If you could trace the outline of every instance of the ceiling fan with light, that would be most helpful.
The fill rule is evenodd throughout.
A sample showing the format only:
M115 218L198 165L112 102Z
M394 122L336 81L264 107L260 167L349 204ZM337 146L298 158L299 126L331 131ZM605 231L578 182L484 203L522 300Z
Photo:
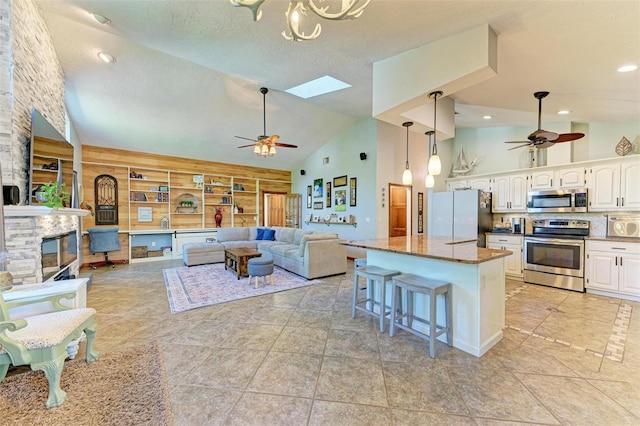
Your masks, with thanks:
M239 148L254 147L254 152L256 155L265 157L270 156L274 156L276 153L276 147L297 148L297 145L288 144L277 142L280 137L279 135L272 135L270 136L266 135L266 94L268 93L268 89L261 86L260 91L263 95L263 134L254 139L240 136L235 136L236 138L253 141L253 144L245 145L238 147Z
M538 113L538 129L528 136L528 141L508 141L504 143L518 143L521 145L508 149L511 150L527 146L531 148L536 148L541 149L551 147L557 143L573 141L584 137L584 133L566 133L560 134L543 130L541 128L542 99L549 95L549 92L544 91L534 92L534 97L539 100Z

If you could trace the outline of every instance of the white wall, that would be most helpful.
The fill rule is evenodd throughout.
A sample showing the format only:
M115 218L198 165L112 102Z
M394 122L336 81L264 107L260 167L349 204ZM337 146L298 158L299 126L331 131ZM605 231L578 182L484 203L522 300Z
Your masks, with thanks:
M357 227L346 225L303 224L302 228L322 232L330 232L337 233L342 239L362 239L375 238L376 211L374 194L376 183L376 159L378 154L376 150L377 133L376 120L369 118L359 120L335 137L292 170L292 191L302 194L302 219L309 213L322 217L333 212L339 215L356 215ZM347 208L345 212L335 212L335 202L330 209L325 206L322 210L307 209L307 186L312 185L315 179L323 178L324 190L328 181L333 182L333 177L338 177L346 175L348 183L351 177L357 177L357 199L355 207L349 206L349 186L338 188L347 190ZM366 153L367 157L365 161L360 160L360 152ZM325 157L329 157L329 164L322 164ZM300 169L305 169L306 174L301 176ZM321 199L312 199L312 203Z
M525 140L532 131L531 127L496 127L471 129L467 128L457 129L454 145L456 156L463 145L467 160L478 159L478 163L471 174L491 173L528 168L528 148L521 148L510 151L507 149L518 144L505 144L504 141L519 140ZM574 142L557 144L553 147L547 149L547 165L616 157L615 146L623 136L635 143L635 148L637 153L640 139L640 121L620 123L551 123L545 124L545 130L561 133L570 132L580 132L585 133L585 137Z

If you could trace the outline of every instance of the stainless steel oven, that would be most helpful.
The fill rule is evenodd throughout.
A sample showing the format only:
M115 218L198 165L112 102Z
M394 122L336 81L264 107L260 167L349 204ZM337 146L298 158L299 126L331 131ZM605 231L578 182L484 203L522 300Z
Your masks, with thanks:
M566 190L554 190L534 191L528 192L527 207L527 211L531 213L544 213L557 212L564 213L587 212L587 189L568 189Z
M589 233L589 222L581 220L551 219L533 220L533 233L525 235L524 242L524 281L527 282L584 292L584 264L585 238Z

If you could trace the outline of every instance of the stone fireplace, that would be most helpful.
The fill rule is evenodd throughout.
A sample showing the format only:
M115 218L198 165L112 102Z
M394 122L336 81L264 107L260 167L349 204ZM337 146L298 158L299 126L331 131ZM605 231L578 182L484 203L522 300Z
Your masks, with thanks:
M42 242L48 238L54 237L76 231L77 253L81 253L80 217L90 213L86 210L65 208L61 209L55 209L39 206L4 206L4 227L7 258L7 269L13 277L14 284L29 284L43 282L43 263ZM53 280L60 274L77 276L79 272L80 259L77 258L58 273L46 279Z

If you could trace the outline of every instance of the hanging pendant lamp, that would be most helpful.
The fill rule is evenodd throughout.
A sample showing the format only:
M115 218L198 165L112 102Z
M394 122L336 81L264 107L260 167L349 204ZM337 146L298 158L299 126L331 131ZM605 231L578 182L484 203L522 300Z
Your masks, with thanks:
M434 99L434 116L433 125L434 139L433 148L431 154L428 164L428 171L430 175L435 176L441 174L441 162L439 157L437 153L437 135L436 131L437 105L437 98L443 95L443 91L435 91L430 93L429 94L429 98Z
M402 124L406 129L406 164L405 169L402 176L402 181L404 185L410 185L412 182L412 175L411 171L409 167L408 156L409 129L414 123L409 121Z
M425 184L426 188L432 188L435 186L435 182L434 177L432 174L428 173L425 179ZM428 131L424 134L428 136L428 153L430 156L431 150L431 143L432 135L436 132L432 131Z

